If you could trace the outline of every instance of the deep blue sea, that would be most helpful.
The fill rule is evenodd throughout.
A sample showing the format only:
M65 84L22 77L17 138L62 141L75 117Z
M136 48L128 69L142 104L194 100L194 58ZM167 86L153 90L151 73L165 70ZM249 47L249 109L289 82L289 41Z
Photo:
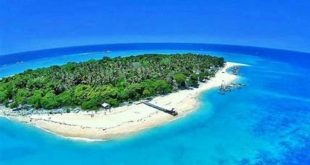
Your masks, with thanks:
M63 64L70 61L85 61L91 59L99 59L105 56L124 56L148 53L182 53L186 52L210 54L224 57L228 61L239 62L251 65L241 69L239 82L246 83L246 87L221 96L216 89L204 93L199 97L202 103L198 110L183 118L161 126L127 137L110 141L90 142L66 139L43 131L31 126L8 120L0 117L0 164L29 164L33 165L40 164L86 164L145 165L149 164L172 165L192 164L225 165L310 165L310 159L310 63L310 54L298 52L250 47L219 45L193 44L169 44L127 44L92 46L48 50L15 54L8 56L0 56L0 78L21 72L27 69L43 67L58 64Z

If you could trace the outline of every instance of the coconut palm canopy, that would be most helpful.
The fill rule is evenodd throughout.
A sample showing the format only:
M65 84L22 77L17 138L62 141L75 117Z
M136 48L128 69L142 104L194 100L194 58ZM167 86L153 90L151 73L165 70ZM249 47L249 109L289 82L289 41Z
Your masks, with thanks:
M110 58L105 56L100 60L91 60L86 62L76 63L70 63L60 66L54 66L33 70L29 70L13 76L5 78L0 81L0 102L12 108L27 104L35 108L40 108L51 109L66 106L80 106L84 109L98 109L104 101L112 106L117 106L126 101L132 101L167 93L191 87L197 87L199 82L214 75L217 70L224 65L224 59L207 55L191 54L171 54L167 55L159 54L147 54L135 56Z

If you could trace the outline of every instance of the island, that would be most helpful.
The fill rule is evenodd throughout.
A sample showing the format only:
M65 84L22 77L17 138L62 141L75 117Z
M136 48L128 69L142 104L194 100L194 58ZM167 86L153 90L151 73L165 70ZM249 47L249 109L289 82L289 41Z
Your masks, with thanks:
M201 54L185 53L187 54L148 54L124 57L117 57L113 58L105 57L99 60L93 60L77 63L71 62L61 66L54 66L27 71L0 80L0 115L19 121L28 123L53 133L67 137L91 139L110 139L127 135L171 121L184 116L199 106L198 97L202 91L230 83L237 79L237 75L228 73L228 68L243 65L237 63L225 62L224 58Z

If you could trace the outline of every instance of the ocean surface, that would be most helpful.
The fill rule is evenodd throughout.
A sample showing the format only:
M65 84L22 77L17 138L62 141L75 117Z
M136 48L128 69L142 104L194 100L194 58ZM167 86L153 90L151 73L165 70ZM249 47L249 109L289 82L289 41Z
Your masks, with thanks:
M224 57L228 61L239 62L251 65L241 69L239 82L246 83L246 87L223 95L219 94L217 88L201 94L200 99L202 103L198 109L186 117L172 122L128 137L107 141L88 142L63 138L30 126L0 117L0 164L73 164L77 165L82 164L147 165L145 164L175 165L189 164L228 165L310 165L310 159L310 63L310 54L290 51L249 47L230 46L224 45L184 44L120 44L48 50L15 54L8 56L0 56L0 77L6 77L30 69L62 64L71 61L86 61L92 59L99 59L105 56L115 57L141 54L146 53L182 53L186 52L210 54Z

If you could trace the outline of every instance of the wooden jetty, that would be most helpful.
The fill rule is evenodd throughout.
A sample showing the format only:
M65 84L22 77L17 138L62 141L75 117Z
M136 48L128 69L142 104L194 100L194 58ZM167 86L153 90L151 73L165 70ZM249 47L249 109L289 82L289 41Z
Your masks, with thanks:
M175 108L169 109L167 109L154 104L149 102L150 101L145 101L143 102L146 106L147 105L151 107L159 110L174 116L176 116L179 114L173 109Z

